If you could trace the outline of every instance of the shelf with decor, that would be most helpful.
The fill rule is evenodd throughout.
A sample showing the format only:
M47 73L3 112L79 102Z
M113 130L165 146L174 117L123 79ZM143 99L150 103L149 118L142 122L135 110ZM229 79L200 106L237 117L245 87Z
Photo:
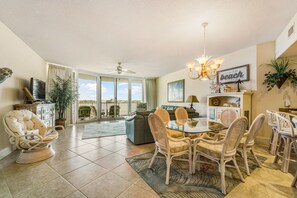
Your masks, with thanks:
M220 122L220 116L222 111L226 109L232 109L236 112L237 112L238 116L243 116L247 117L250 126L251 122L251 115L252 96L253 92L251 91L245 91L243 92L234 92L218 93L214 93L207 96L207 116L209 120L217 122Z

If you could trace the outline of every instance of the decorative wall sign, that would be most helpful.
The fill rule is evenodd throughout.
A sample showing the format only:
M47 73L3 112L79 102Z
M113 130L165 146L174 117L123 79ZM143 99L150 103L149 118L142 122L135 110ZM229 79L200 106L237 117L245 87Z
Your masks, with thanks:
M184 79L182 80L180 80L168 83L167 90L167 98L168 102L184 102Z
M240 66L224 70L218 71L217 83L218 82L222 84L233 83L234 83L238 81L239 79L241 82L245 81L249 81L249 66L248 64L246 65Z

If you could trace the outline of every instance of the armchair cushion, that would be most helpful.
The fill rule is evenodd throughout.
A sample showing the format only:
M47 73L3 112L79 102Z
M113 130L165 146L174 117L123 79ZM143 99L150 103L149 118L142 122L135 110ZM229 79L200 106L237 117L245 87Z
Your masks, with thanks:
M33 113L27 110L13 110L15 111L11 111L7 114L5 122L12 132L17 136L25 135L25 131L38 129L39 131L39 135L43 136L44 135L47 133L47 126Z
M28 140L32 140L36 138L35 137L34 135L39 135L39 130L37 129L33 130L28 130L24 132L26 134L24 135L29 135L31 136L25 136L24 138Z
M196 148L197 148L198 153L200 150L201 152L214 157L219 158L221 157L223 148L223 144L219 144L215 145L209 144L205 142L202 142L202 141L198 143Z

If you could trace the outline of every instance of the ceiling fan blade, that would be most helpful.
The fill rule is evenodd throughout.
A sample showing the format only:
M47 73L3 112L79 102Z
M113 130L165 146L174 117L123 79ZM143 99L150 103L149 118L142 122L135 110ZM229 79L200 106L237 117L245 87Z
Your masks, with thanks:
M123 72L132 74L136 74L136 72L126 69L122 69Z

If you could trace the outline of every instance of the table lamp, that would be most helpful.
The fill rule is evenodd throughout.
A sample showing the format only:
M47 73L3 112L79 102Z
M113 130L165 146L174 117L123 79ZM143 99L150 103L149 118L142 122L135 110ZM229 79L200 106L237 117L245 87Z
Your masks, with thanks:
M191 103L190 108L193 109L193 103L199 103L199 102L196 96L194 95L190 95L190 97L189 95L186 101L186 102Z

